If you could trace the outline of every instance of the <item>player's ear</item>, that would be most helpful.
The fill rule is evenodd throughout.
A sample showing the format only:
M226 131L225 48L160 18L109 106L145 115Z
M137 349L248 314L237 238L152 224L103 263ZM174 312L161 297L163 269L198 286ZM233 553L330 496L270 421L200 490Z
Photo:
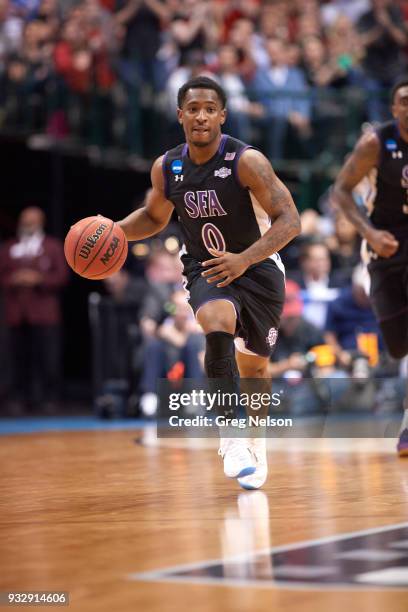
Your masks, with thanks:
M183 112L182 109L178 108L177 109L177 115L178 121L182 126L183 120L182 121L183 116Z
M392 104L391 107L391 112L394 119L397 119L396 112L395 104Z
M221 118L220 123L222 126L225 122L227 117L227 111L225 107L221 112Z

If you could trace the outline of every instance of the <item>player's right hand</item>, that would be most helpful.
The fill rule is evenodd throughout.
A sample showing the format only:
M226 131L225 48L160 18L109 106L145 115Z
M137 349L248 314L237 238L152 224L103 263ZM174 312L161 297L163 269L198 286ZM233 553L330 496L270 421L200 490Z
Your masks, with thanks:
M396 239L390 232L383 230L377 230L373 229L367 237L367 242L371 247L379 256L384 258L388 258L395 254L399 247L399 243Z

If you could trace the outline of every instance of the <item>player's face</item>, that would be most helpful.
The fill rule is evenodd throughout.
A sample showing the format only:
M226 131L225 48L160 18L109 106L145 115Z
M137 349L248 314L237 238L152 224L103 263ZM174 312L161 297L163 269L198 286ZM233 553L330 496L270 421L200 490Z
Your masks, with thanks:
M210 89L189 89L184 100L182 109L178 109L178 118L183 127L186 137L187 142L199 147L205 147L214 142L221 132L221 125L224 124L226 116L226 110L222 108L221 102L216 92Z
M403 128L408 131L408 86L403 86L397 90L394 98L394 102L392 106L392 112L393 116Z

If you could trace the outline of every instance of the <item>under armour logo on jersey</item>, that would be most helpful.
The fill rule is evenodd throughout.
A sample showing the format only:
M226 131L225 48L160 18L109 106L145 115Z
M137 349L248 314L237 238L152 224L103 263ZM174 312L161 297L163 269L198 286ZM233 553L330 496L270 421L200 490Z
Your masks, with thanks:
M181 175L175 175L175 177L174 177L176 182L181 181L182 183L183 179L183 174L179 174Z
M272 327L270 329L267 337L266 340L270 347L273 347L275 344L277 339L278 333L278 332L277 328Z
M395 159L402 159L403 155L401 151L392 151L392 158Z
M225 167L223 167L218 170L215 170L214 172L214 176L222 178L225 178L232 174L232 170Z

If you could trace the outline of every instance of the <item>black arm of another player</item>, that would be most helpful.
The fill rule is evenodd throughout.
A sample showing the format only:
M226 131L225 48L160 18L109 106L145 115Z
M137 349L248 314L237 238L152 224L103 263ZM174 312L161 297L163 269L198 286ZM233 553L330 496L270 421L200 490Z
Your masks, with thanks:
M141 240L159 233L163 228L167 226L172 214L174 206L170 201L166 199L164 188L164 179L162 169L162 156L155 161L152 167L151 174L152 188L148 193L144 206L134 211L124 219L118 222L125 233L127 240Z
M393 235L386 231L374 229L370 221L357 205L352 194L353 190L363 178L369 174L370 170L377 166L380 152L380 144L377 135L373 132L362 136L341 170L335 183L332 194L333 201L353 224L362 237L366 239L375 252L382 257L389 257L395 253L398 247L398 243Z
M238 164L238 174L241 184L247 187L268 215L272 221L271 227L254 243L240 254L224 253L210 250L215 259L203 262L203 266L211 268L203 272L203 276L209 277L208 282L223 281L217 283L217 287L223 287L229 284L236 278L242 275L249 266L264 260L282 248L296 236L300 233L300 221L298 213L290 193L283 183L279 180L265 156L257 150L249 149L242 154Z

